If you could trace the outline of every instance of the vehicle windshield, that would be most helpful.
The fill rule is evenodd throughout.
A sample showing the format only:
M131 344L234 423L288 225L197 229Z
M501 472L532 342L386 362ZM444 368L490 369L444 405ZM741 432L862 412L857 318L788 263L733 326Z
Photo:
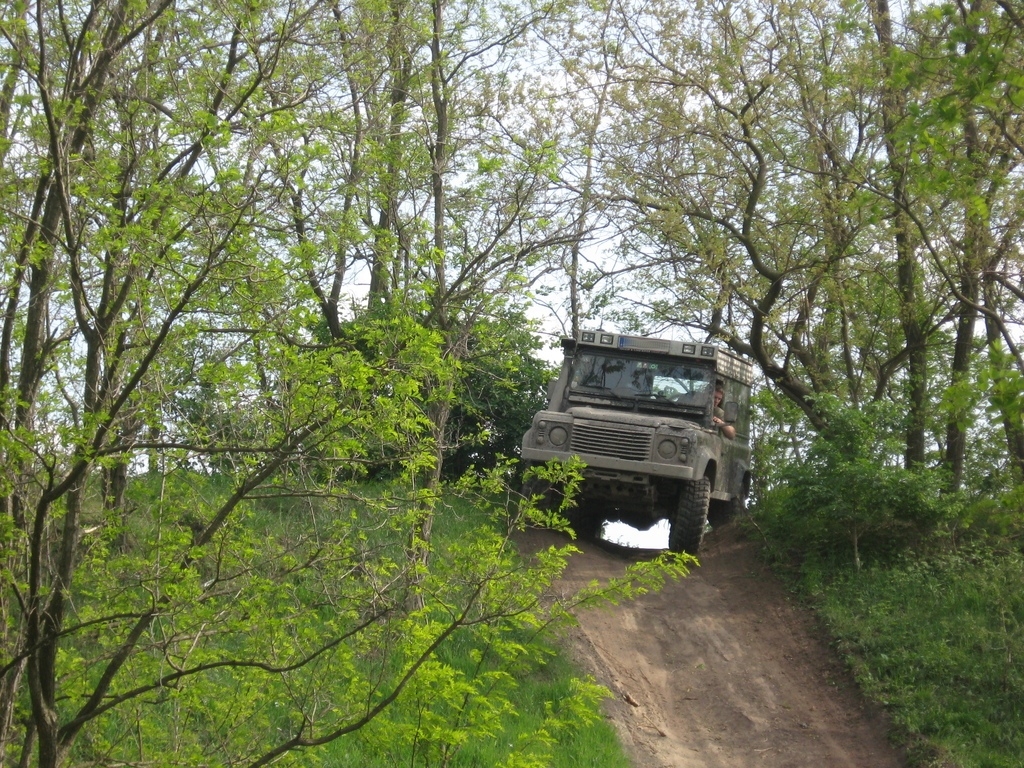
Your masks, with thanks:
M588 395L599 394L619 399L648 400L704 408L709 404L714 383L714 372L708 368L668 360L646 359L594 353L578 354L574 362L569 389L570 397L574 394Z

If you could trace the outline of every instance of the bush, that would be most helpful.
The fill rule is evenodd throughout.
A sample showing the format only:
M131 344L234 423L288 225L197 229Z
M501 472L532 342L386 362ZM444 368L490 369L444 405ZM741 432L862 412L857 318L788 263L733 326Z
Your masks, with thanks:
M951 499L942 497L942 476L934 470L921 469L907 470L899 465L898 419L880 403L858 410L828 400L821 406L829 426L812 439L805 457L785 463L778 476L782 484L768 493L759 508L758 520L763 523L770 537L803 555L839 555L852 558L858 569L867 552L877 557L888 557L927 538L955 509Z
M484 471L498 466L503 458L514 458L518 456L523 435L530 427L534 414L546 405L548 382L558 371L536 355L542 343L532 332L529 321L514 314L503 323L481 322L470 340L468 353L463 363L459 393L453 405L449 426L453 447L445 454L444 477L453 480L471 470Z
M956 539L961 542L983 542L992 549L1024 551L1024 484L994 498L981 497L971 503L957 521Z

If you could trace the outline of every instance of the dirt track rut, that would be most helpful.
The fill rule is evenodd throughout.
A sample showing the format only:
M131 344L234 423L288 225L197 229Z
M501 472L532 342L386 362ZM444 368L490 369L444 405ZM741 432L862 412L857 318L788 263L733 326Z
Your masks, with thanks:
M781 584L757 559L756 548L731 524L710 533L701 552L701 566L684 579L667 585L662 591L613 608L583 612L571 639L578 658L614 695L606 710L637 768L895 768L905 765L904 757L887 742L885 717L864 700L807 609L795 603ZM566 589L621 573L631 561L653 556L650 551L625 549L599 542L580 542L582 553L573 557L558 589ZM538 547L560 542L557 533L530 531L530 544Z

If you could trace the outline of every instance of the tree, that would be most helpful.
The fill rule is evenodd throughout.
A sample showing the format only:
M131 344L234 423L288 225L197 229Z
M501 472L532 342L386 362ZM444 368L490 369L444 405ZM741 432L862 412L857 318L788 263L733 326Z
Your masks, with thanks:
M518 313L512 313L504 322L482 324L471 338L465 362L465 379L463 395L455 402L450 423L454 436L450 442L456 448L445 458L444 471L447 478L459 478L469 470L482 471L497 467L502 459L517 458L523 436L530 426L535 413L543 408L547 401L547 385L557 372L535 356L541 344L529 323Z
M568 241L568 229L559 216L562 201L551 193L555 155L540 120L516 108L512 96L522 77L512 53L526 48L535 29L555 11L545 4L492 9L488 4L432 2L389 5L387 15L371 5L367 14L357 8L351 23L338 26L342 31L359 26L377 30L386 47L365 60L354 54L350 36L336 35L347 81L367 84L366 91L351 88L347 108L365 130L347 155L368 170L371 155L384 170L375 174L353 171L340 181L355 209L366 212L342 250L349 251L358 240L372 244L370 289L365 310L351 312L411 317L433 338L438 350L436 365L425 371L418 400L431 431L429 442L434 458L421 464L413 480L422 491L422 517L411 533L410 554L421 560L430 532L445 457L460 450L449 422L459 401L467 401L467 376L472 376L472 346L510 311L514 313L525 297L527 270L547 251ZM316 205L294 210L296 251L333 336L340 334L339 298L346 271L332 249L311 249L304 246ZM308 171L290 168L297 191Z
M881 201L863 192L881 144L871 130L870 56L863 46L867 30L844 10L823 4L767 4L742 9L726 4L711 4L692 14L659 7L655 17L626 18L634 36L623 121L619 125L619 165L609 197L631 204L639 214L634 236L623 243L633 254L637 295L644 295L650 324L671 323L708 338L718 338L757 361L765 375L819 427L823 426L813 404L817 394L846 390L853 399L883 393L907 352L905 345L893 345L889 273L879 235ZM873 280L885 293L865 293L853 287ZM870 318L874 326L861 335L854 317Z
M543 624L538 588L559 569L557 556L531 571L510 557L508 536L474 532L435 560L408 557L408 537L443 495L414 481L439 477L447 410L456 394L464 344L488 313L514 304L521 265L558 234L534 205L543 202L548 155L525 142L498 163L497 138L481 130L481 169L462 195L448 187L432 218L401 220L473 164L453 150L449 90L472 59L501 52L502 36L460 57L443 52L441 28L418 38L434 55L418 60L402 35L426 29L405 16L406 4L362 4L346 10L324 3L72 2L5 9L0 118L3 122L0 234L13 258L4 264L0 337L0 500L0 761L45 766L159 760L167 764L265 764L355 732L386 712L459 634L495 642L531 622ZM400 467L408 483L374 497L348 482L383 457ZM383 307L346 317L353 273L365 267ZM430 120L422 96L433 82L438 98ZM418 21L441 16L437 5L415 7ZM428 163L410 148L432 149Z
M600 148L615 163L605 178L603 198L630 222L620 242L630 303L616 314L622 324L639 332L673 327L696 337L719 340L754 359L776 392L792 401L816 430L827 426L815 404L823 395L837 395L852 406L889 399L904 411L904 465L943 464L954 490L962 474L976 405L980 348L975 320L983 315L988 340L1000 339L1017 362L1015 274L1019 202L1016 149L1019 46L1011 39L1012 15L983 3L924 10L894 21L885 2L859 8L827 2L766 2L741 7L717 2L683 10L669 3L622 7L619 25L631 35L618 55L616 128ZM1018 453L1015 421L1005 423L1010 455Z
M1021 217L1016 176L1022 156L1016 137L1020 134L1019 84L1016 74L1021 52L1012 5L980 2L970 4L949 4L916 20L925 48L912 69L916 79L929 85L928 98L913 127L917 144L934 161L921 167L929 185L944 189L960 213L961 224L943 232L949 251L928 242L930 255L956 305L957 329L949 398L961 406L951 409L946 431L946 459L955 489L959 484L965 460L966 424L975 411L976 401L962 392L976 388L977 319L984 318L986 344L990 347L998 342L1013 350L1018 372L1024 363L1017 349L1013 306L1022 296L1013 287L1015 236ZM1017 420L1007 412L1003 420L1007 449L1017 467L1022 467L1022 430Z

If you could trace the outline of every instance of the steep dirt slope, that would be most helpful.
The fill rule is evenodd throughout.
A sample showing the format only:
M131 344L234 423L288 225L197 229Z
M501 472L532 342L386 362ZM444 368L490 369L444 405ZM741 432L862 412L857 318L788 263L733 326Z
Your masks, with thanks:
M581 662L616 695L606 708L637 768L892 768L904 765L903 757L888 744L883 716L866 704L806 609L794 603L781 585L757 560L755 546L744 539L733 524L712 531L701 554L701 565L686 578L629 604L584 613L571 639ZM582 554L573 557L560 589L621 573L629 561L651 556L650 551L622 549L606 543L581 542ZM559 541L557 534L534 531L523 544L539 547Z

